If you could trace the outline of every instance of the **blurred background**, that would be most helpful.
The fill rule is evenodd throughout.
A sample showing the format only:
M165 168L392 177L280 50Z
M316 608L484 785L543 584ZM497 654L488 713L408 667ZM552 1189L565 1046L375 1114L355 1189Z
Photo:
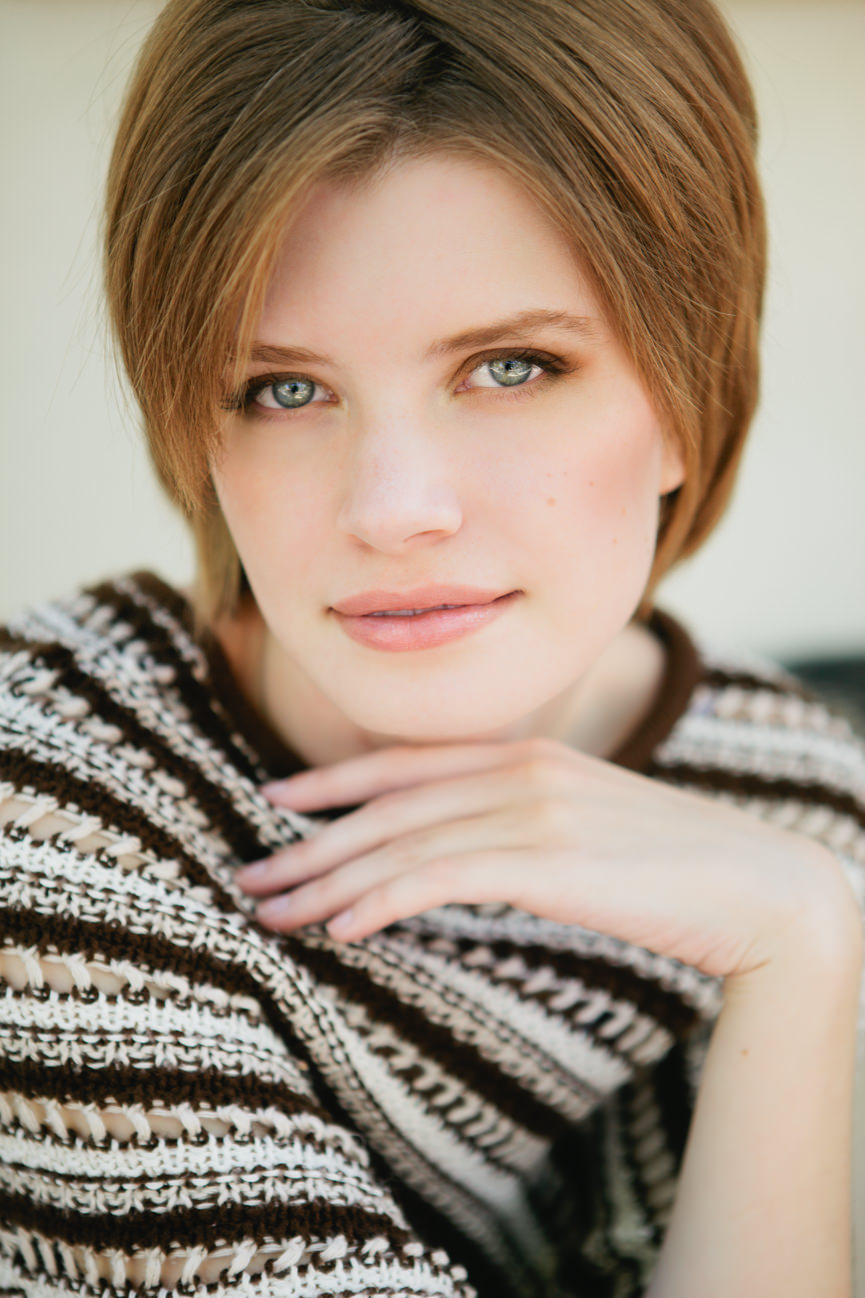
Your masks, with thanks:
M720 6L738 37L756 90L762 125L761 160L770 217L771 265L765 326L763 396L732 505L709 543L661 586L658 602L718 647L741 648L793 665L862 722L865 717L865 426L863 391L865 344L865 149L865 3L861 0L723 0ZM181 522L160 496L115 376L103 329L97 244L103 174L127 70L161 0L0 0L0 165L5 184L0 219L0 555L0 620L18 607L131 568L148 566L179 585L192 576L192 552ZM857 1295L865 1298L865 1083L862 1077L858 1102L857 1228L860 1234Z

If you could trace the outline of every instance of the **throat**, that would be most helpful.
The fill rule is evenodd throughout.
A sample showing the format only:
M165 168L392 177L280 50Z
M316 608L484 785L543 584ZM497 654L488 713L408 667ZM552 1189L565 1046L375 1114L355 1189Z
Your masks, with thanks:
M571 708L566 709L559 732L553 736L577 750L604 759L611 759L655 708L662 689L667 660L665 647L643 623L629 623L603 653L580 683Z

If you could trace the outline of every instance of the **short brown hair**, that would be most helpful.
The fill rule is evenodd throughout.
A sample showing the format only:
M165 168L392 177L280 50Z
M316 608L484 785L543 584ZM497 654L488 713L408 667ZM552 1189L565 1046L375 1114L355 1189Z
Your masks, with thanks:
M288 217L311 184L322 179L363 182L397 156L445 149L493 162L530 190L582 259L608 318L638 369L666 431L685 451L686 481L663 502L654 564L639 612L647 612L660 575L703 543L727 504L757 396L759 323L765 266L765 222L755 163L756 119L751 89L731 36L708 0L484 0L168 0L143 47L131 81L110 164L105 227L106 280L111 325L144 420L157 475L194 527L198 557L198 615L203 622L233 609L246 581L210 482L209 460L217 445L227 362L232 356L240 373Z

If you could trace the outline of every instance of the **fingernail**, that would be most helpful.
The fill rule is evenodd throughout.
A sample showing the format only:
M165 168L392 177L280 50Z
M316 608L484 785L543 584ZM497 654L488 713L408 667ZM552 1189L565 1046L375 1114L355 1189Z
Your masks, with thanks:
M327 932L334 936L339 936L346 932L350 931L354 917L352 909L347 909L333 917L326 925Z
M287 788L294 788L299 779L303 776L304 772L300 772L295 775L281 779L270 781L260 786L260 792L268 799L284 794Z
M253 882L258 880L265 876L270 867L270 863L267 859L255 862L249 863L239 868L235 874L235 879L241 886L248 882Z
M280 923L291 917L294 909L293 900L290 895L285 894L269 899L256 907L256 917L264 924Z

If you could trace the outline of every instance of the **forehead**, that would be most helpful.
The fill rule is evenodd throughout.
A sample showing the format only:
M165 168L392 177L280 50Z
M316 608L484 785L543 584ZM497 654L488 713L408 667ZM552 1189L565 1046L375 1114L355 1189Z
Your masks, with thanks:
M466 157L439 154L403 160L360 185L325 179L313 185L287 225L265 300L258 336L325 332L330 340L376 334L382 328L403 339L430 340L482 321L495 320L531 306L598 318L600 313L575 253L528 190L494 165Z

